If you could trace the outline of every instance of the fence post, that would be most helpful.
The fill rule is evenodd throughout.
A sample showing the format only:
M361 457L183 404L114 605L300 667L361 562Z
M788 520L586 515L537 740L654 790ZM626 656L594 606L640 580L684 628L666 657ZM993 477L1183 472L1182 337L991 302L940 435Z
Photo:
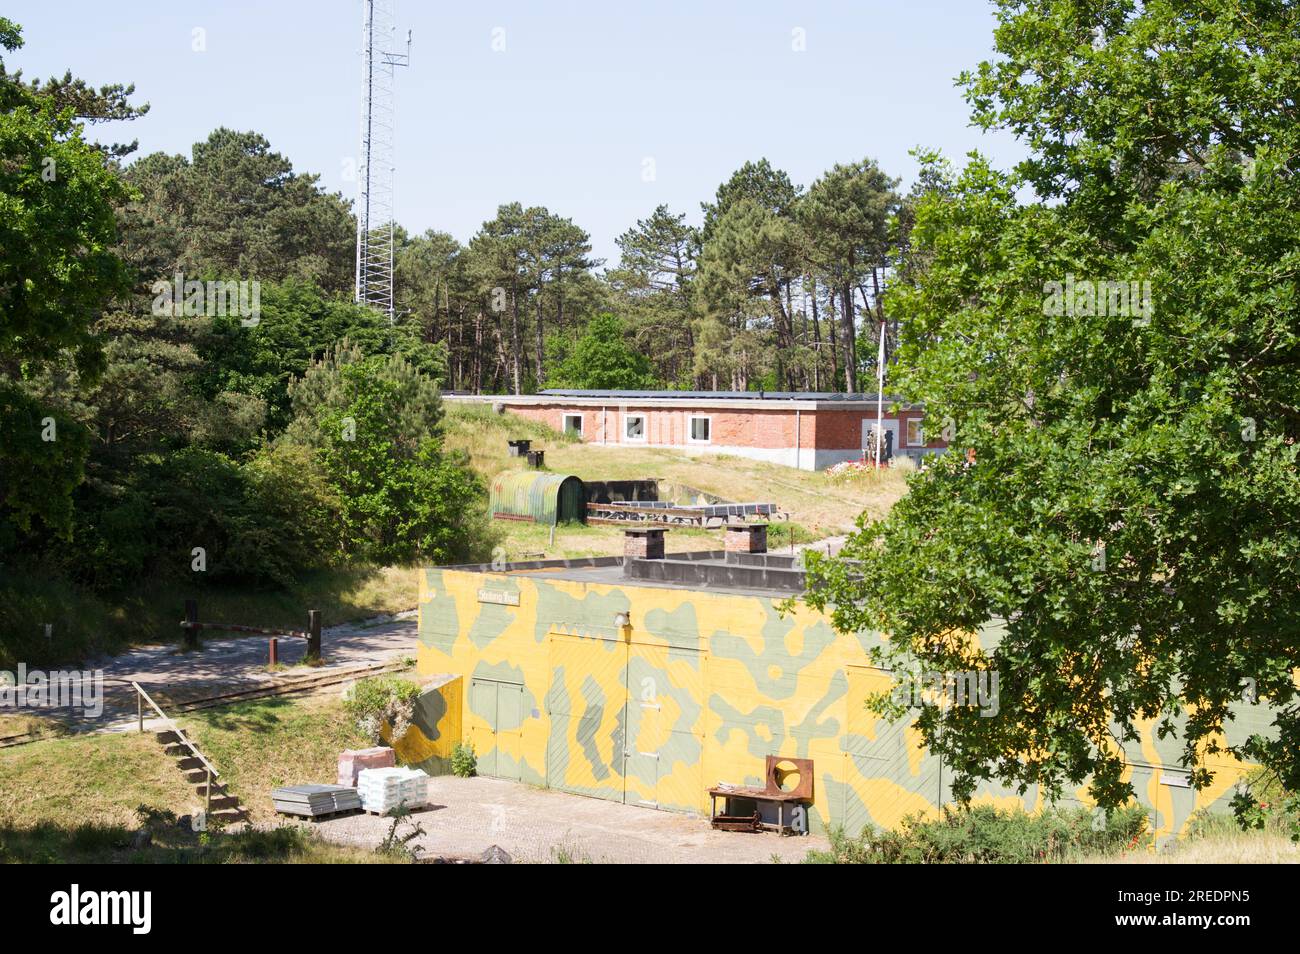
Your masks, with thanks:
M197 601L193 599L186 599L185 604L185 614L186 622L190 624L197 624L198 616ZM187 625L184 630L184 643L187 648L194 648L198 641L198 630L196 625Z
M144 729L143 722L143 701L139 691L137 688L136 694L138 725L138 731L143 733Z
M269 637L269 666L273 667L278 665L278 641L276 637Z
M308 661L319 661L321 657L322 643L320 610L309 610L308 639L306 657Z

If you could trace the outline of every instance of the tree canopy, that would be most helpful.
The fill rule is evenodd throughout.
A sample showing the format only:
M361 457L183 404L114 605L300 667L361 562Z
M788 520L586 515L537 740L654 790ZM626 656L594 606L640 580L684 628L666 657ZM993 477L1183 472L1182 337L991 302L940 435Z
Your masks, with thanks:
M911 256L891 289L890 310L902 325L894 385L925 405L927 428L944 429L959 449L912 478L909 493L884 520L865 523L837 560L812 559L813 603L832 608L838 628L888 631L887 657L897 666L943 673L990 669L1000 673L999 714L991 719L964 707L926 707L916 722L926 745L946 759L960 797L982 778L1058 792L1087 781L1101 805L1116 806L1132 794L1121 749L1147 721L1180 744L1195 787L1212 783L1206 757L1222 750L1262 763L1292 792L1300 790L1300 709L1293 675L1300 663L1300 443L1300 188L1300 122L1300 9L1285 3L1134 4L1126 1L1001 0L995 58L963 78L977 124L1012 130L1030 147L1029 159L1008 173L977 157L953 174L931 156L928 189L912 202ZM1237 703L1257 696L1276 717L1270 733L1239 726ZM992 620L1002 625L993 645L965 637Z

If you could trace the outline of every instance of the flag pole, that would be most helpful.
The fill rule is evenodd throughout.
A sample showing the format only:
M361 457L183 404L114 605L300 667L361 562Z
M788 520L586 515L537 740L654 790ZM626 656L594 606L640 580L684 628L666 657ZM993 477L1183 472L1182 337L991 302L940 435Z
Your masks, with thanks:
M882 319L879 326L878 380L877 419L875 457L875 468L880 468L881 447L883 443L883 388L885 357L885 324Z

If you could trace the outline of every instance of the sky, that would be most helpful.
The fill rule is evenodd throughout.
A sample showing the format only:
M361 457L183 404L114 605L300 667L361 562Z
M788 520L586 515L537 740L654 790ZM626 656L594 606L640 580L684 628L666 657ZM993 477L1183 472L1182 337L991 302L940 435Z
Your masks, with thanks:
M913 147L937 148L956 161L975 148L1007 168L1025 153L1011 136L974 129L955 76L991 55L993 14L986 0L717 0L473 2L395 0L397 26L413 33L411 64L397 75L396 219L413 233L435 228L466 242L501 203L516 201L571 218L591 234L595 256L617 263L616 238L663 202L698 225L701 204L743 162L765 157L805 187L833 165L871 157L907 188L916 174ZM30 77L72 72L95 85L129 81L151 109L143 119L94 131L101 141L139 139L140 152L185 153L218 126L259 132L300 171L318 173L326 189L354 199L360 124L362 0L169 0L7 0L3 14L23 27L25 47L4 59Z

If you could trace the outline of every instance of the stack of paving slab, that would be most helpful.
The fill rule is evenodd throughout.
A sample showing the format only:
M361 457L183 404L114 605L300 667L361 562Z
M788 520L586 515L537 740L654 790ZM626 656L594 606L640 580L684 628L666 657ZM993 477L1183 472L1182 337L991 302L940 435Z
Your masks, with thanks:
M391 747L379 746L357 750L346 750L341 753L338 760L338 784L342 786L355 787L358 783L358 774L362 769L395 767L395 752Z
M417 769L391 767L360 770L358 777L358 790L363 810L383 815L402 805L410 811L428 804L428 775Z
M277 812L313 818L345 811L354 811L362 808L362 803L356 788L343 786L310 784L277 788L272 793L273 803Z

